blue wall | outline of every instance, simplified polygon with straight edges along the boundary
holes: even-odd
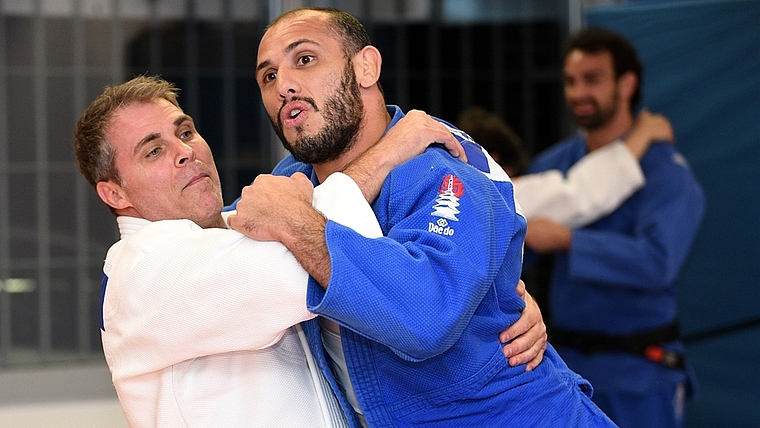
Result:
[[[760,0],[739,0],[712,2],[643,2],[589,9],[586,15],[588,25],[597,25],[620,31],[636,45],[645,63],[643,105],[670,118],[675,130],[679,149],[690,162],[707,195],[707,211],[700,235],[680,278],[679,291],[682,330],[687,339],[688,357],[695,369],[698,382],[697,397],[688,404],[686,427],[760,427],[760,322],[760,231]]]

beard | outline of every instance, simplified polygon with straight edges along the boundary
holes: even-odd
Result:
[[[298,161],[310,164],[320,164],[337,159],[353,147],[361,127],[364,110],[358,83],[353,70],[349,62],[344,69],[340,83],[334,94],[325,101],[322,113],[325,123],[322,129],[315,135],[308,136],[302,135],[304,128],[298,125],[295,129],[300,136],[293,142],[288,141],[284,134],[281,116],[278,112],[277,118],[269,117],[275,132],[284,146],[293,156]],[[306,102],[311,105],[315,112],[321,112],[313,98],[307,97],[293,97],[288,101],[299,100]]]
[[[615,91],[610,102],[605,106],[601,106],[597,99],[590,99],[594,106],[593,113],[586,115],[576,115],[571,108],[571,113],[577,125],[586,130],[596,130],[605,126],[617,113],[619,94]]]

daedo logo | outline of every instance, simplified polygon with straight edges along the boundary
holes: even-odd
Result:
[[[455,232],[447,220],[454,221],[458,221],[457,214],[461,213],[457,208],[459,205],[459,199],[464,192],[464,186],[460,179],[452,174],[447,174],[443,179],[439,188],[439,195],[434,206],[431,215],[441,217],[435,222],[429,222],[429,231],[441,235],[448,236],[452,236]]]

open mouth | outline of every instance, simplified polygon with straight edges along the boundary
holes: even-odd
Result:
[[[308,99],[294,99],[281,107],[280,112],[280,119],[283,125],[288,127],[299,126],[308,116],[308,112],[309,108],[317,112],[318,110],[312,100]]]

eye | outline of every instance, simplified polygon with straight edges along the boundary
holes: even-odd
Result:
[[[160,153],[161,149],[160,147],[156,147],[147,153],[146,157],[156,157]]]
[[[300,57],[299,56],[297,63],[299,65],[306,65],[310,63],[314,60],[314,56],[312,55],[304,55]]]
[[[192,134],[192,131],[188,130],[183,132],[179,135],[180,139],[185,140],[191,138]]]
[[[276,73],[274,72],[268,72],[264,74],[263,74],[261,79],[263,83],[268,83],[276,79]]]

